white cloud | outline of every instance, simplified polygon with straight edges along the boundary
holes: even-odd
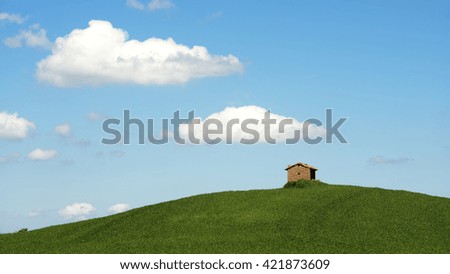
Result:
[[[145,85],[154,84],[158,85],[171,84],[183,84],[193,79],[214,76],[222,76],[243,71],[243,66],[235,56],[231,55],[225,56],[211,55],[205,47],[197,46],[190,48],[184,45],[178,44],[171,38],[165,40],[157,38],[150,38],[144,41],[128,40],[128,34],[122,29],[114,28],[110,22],[91,20],[87,29],[76,29],[66,36],[57,38],[51,55],[38,63],[37,68],[37,78],[41,81],[60,87],[73,87],[87,85],[122,84],[129,83]]]
[[[175,5],[169,0],[151,0],[148,5],[149,9],[152,11],[164,9],[170,9],[174,7]]]
[[[25,20],[26,19],[17,14],[11,14],[3,12],[1,12],[0,15],[0,21],[8,21],[8,22],[20,24],[24,22]]]
[[[72,134],[71,127],[69,123],[66,123],[59,125],[55,127],[54,132],[56,134],[62,137],[70,137]]]
[[[8,47],[12,48],[16,48],[21,47],[24,45],[31,47],[47,49],[48,50],[52,48],[52,43],[48,39],[46,35],[46,31],[37,24],[33,24],[35,25],[30,26],[28,30],[21,30],[20,33],[13,37],[6,38],[4,42]]]
[[[43,211],[42,209],[35,209],[37,210],[30,211],[28,214],[29,217],[35,217],[40,215],[44,212]]]
[[[258,106],[250,105],[251,106],[233,107],[226,107],[223,111],[211,114],[204,120],[200,120],[200,124],[193,124],[194,132],[193,136],[201,141],[199,142],[204,144],[203,131],[203,126],[205,121],[214,119],[220,122],[223,126],[223,133],[215,134],[209,137],[212,139],[219,138],[225,143],[228,137],[226,136],[231,134],[231,143],[238,143],[244,139],[254,139],[254,135],[244,132],[241,127],[244,120],[253,119],[257,120],[258,124],[254,124],[248,125],[248,128],[256,131],[259,135],[259,141],[256,143],[267,143],[264,132],[266,127],[262,124],[262,120],[265,118],[265,114],[268,110]],[[275,119],[275,124],[270,126],[270,137],[274,139],[278,143],[280,142],[285,143],[287,139],[292,139],[296,130],[301,132],[300,139],[304,138],[302,135],[304,123],[292,118],[287,117],[272,113],[270,113],[270,119]],[[311,124],[308,128],[308,137],[313,139],[317,137],[321,137],[325,136],[326,131],[324,127],[319,127]],[[184,138],[189,144],[189,125],[183,123],[179,128],[181,137]],[[233,126],[229,132],[226,125],[233,119],[239,119],[239,124]],[[284,132],[280,132],[280,121],[290,119],[292,123],[284,125]],[[216,125],[210,125],[209,129],[216,129]]]
[[[38,148],[29,153],[27,158],[30,160],[39,161],[44,161],[49,160],[57,156],[57,151],[55,150],[45,150]]]
[[[86,146],[90,145],[91,141],[84,139],[79,139],[74,136],[72,132],[72,128],[70,124],[66,122],[55,127],[54,129],[54,133],[59,136],[65,139],[63,141],[67,141],[74,145],[85,146]]]
[[[387,164],[404,164],[409,162],[413,160],[414,159],[404,157],[394,158],[387,158],[383,156],[376,156],[369,159],[369,161],[370,164],[380,165]]]
[[[31,122],[23,118],[18,117],[17,113],[10,114],[6,112],[0,112],[0,139],[9,139],[13,140],[24,139],[28,137],[31,130],[35,129],[35,125]]]
[[[115,214],[127,211],[128,210],[131,208],[130,205],[123,203],[118,203],[120,204],[116,204],[108,208],[108,213],[113,214]]]
[[[0,164],[4,163],[8,163],[16,161],[19,159],[20,155],[19,153],[12,153],[7,155],[1,156],[0,157]]]
[[[69,205],[58,211],[59,215],[67,219],[74,218],[81,219],[85,219],[89,215],[90,215],[96,211],[95,207],[92,205],[88,203],[76,203]]]
[[[86,117],[87,119],[94,122],[99,121],[100,121],[104,120],[108,118],[108,116],[98,113],[94,112],[91,112],[86,115]]]
[[[138,0],[127,0],[127,4],[128,6],[136,9],[143,10],[145,9],[145,5]]]

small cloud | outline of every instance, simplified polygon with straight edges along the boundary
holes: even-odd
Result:
[[[87,114],[86,117],[89,121],[94,121],[92,122],[100,121],[104,120],[108,118],[108,116],[98,113],[94,112],[93,112],[91,112]]]
[[[0,157],[0,164],[4,163],[8,163],[16,161],[19,159],[20,155],[19,153],[12,153],[7,155],[1,156]]]
[[[49,50],[52,48],[52,43],[48,39],[46,35],[46,31],[37,24],[33,24],[35,25],[30,26],[28,30],[24,30],[20,31],[20,33],[13,37],[6,38],[4,42],[7,47],[14,48],[18,48],[24,45],[28,47],[37,48],[41,48]]]
[[[110,154],[111,157],[117,158],[121,158],[125,156],[125,152],[124,152],[120,150],[114,150],[116,151],[111,151]]]
[[[0,112],[0,139],[4,139],[17,140],[24,139],[28,137],[31,130],[36,128],[33,123],[23,118],[19,118],[17,113],[10,114],[6,112]]]
[[[35,209],[37,210],[30,211],[28,214],[29,217],[35,217],[40,215],[44,212],[43,211],[42,209]]]
[[[45,150],[38,148],[29,153],[27,158],[30,160],[37,161],[44,161],[49,160],[57,156],[57,151],[53,150]]]
[[[116,204],[108,208],[108,213],[113,214],[121,213],[126,211],[130,209],[131,208],[130,205],[123,203],[118,203],[120,204]]]
[[[26,19],[20,15],[16,14],[13,14],[2,12],[0,14],[0,21],[7,21],[13,23],[19,24],[23,23]]]
[[[152,11],[166,9],[170,9],[176,6],[169,0],[151,0],[148,5],[148,8]]]
[[[96,211],[95,207],[92,205],[88,203],[76,203],[69,205],[58,211],[59,215],[67,219],[75,218],[79,220],[83,220]]]
[[[69,141],[72,145],[86,146],[90,145],[91,141],[84,139],[79,139],[74,136],[72,132],[72,128],[70,124],[69,123],[65,123],[59,125],[54,128],[54,133],[59,136]]]
[[[368,162],[371,164],[377,165],[392,164],[405,164],[411,161],[413,161],[413,159],[404,157],[396,158],[387,158],[383,156],[377,156],[370,158]]]
[[[60,125],[59,125],[55,127],[54,132],[56,134],[62,137],[71,137],[72,133],[71,131],[71,127],[69,123],[65,123]]]
[[[127,0],[127,6],[140,10],[144,10],[145,9],[145,5],[138,0]]]

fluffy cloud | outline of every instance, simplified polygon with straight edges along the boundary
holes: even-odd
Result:
[[[59,215],[67,219],[75,218],[78,219],[86,219],[88,215],[90,215],[96,211],[95,207],[92,205],[88,203],[76,203],[69,205],[58,211]]]
[[[169,0],[151,0],[147,5],[147,6],[145,4],[138,0],[127,0],[127,5],[130,7],[141,10],[146,10],[146,6],[148,10],[153,11],[165,9],[170,9],[176,6]]]
[[[57,151],[53,150],[45,150],[38,148],[29,153],[27,158],[30,160],[39,161],[44,161],[49,160],[57,156]]]
[[[114,28],[110,22],[91,20],[87,29],[76,29],[64,37],[57,38],[51,55],[38,63],[36,72],[38,80],[60,87],[73,87],[86,85],[121,84],[129,83],[145,85],[152,84],[162,85],[167,84],[181,84],[193,79],[211,76],[222,76],[243,71],[243,66],[235,56],[231,55],[225,56],[211,55],[205,47],[197,46],[190,48],[184,45],[178,44],[171,38],[165,40],[157,38],[150,38],[144,41],[128,40],[128,34],[122,29]]]
[[[127,211],[128,210],[131,208],[130,205],[123,203],[118,203],[120,204],[116,204],[108,208],[108,213],[113,214],[115,214]]]
[[[37,24],[33,24],[28,30],[24,30],[20,31],[20,33],[13,37],[6,38],[4,42],[8,47],[12,48],[16,48],[21,47],[24,45],[30,47],[48,49],[48,50],[52,48],[52,43],[48,39],[46,35],[46,31]]]
[[[369,159],[369,161],[370,164],[380,165],[387,164],[404,164],[409,162],[413,160],[414,159],[404,157],[394,158],[387,158],[383,156],[376,156]]]
[[[25,20],[26,19],[17,14],[11,14],[3,12],[1,12],[0,15],[0,21],[8,21],[8,22],[20,24],[24,22]]]
[[[0,157],[0,164],[4,163],[8,163],[16,161],[19,159],[20,155],[19,153],[12,153],[7,155],[1,156]]]
[[[69,123],[66,123],[59,125],[54,128],[54,133],[62,137],[70,137],[72,133],[71,132],[71,127]]]
[[[200,124],[193,124],[193,136],[197,139],[199,139],[201,143],[205,142],[203,135],[203,129],[205,121],[213,119],[220,122],[223,126],[223,132],[210,136],[211,139],[220,138],[224,143],[230,135],[230,138],[231,143],[238,143],[242,140],[245,139],[249,140],[254,139],[254,135],[248,133],[243,131],[241,126],[245,119],[246,120],[252,119],[258,123],[257,124],[253,123],[248,125],[248,128],[258,133],[259,137],[257,143],[263,143],[267,142],[265,135],[265,127],[261,122],[265,118],[265,114],[268,110],[261,107],[250,105],[251,106],[233,107],[226,107],[223,111],[211,114],[204,120],[200,120]],[[275,124],[270,126],[270,137],[276,141],[285,143],[287,139],[291,139],[295,137],[294,132],[297,131],[303,132],[304,123],[292,118],[287,117],[272,113],[270,113],[270,119],[274,119]],[[321,136],[325,136],[326,131],[323,126],[308,125],[308,138],[315,138]],[[180,136],[186,140],[189,140],[189,125],[183,124],[179,126]],[[234,119],[239,119],[239,124],[232,126],[230,132],[226,126]],[[285,124],[283,133],[280,129],[281,121],[291,120],[291,124]],[[210,125],[208,129],[216,129],[216,125]],[[301,134],[299,138],[304,138]]]
[[[23,118],[18,117],[17,113],[10,114],[6,112],[0,112],[0,139],[10,139],[15,140],[24,139],[29,136],[30,130],[35,129],[35,125],[31,122]]]

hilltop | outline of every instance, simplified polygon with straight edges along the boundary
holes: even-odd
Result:
[[[409,192],[360,187],[319,184],[303,185],[299,187],[267,190],[235,191],[201,195],[139,208],[123,213],[106,217],[68,224],[49,227],[33,231],[0,235],[0,253],[450,253],[450,199]]]

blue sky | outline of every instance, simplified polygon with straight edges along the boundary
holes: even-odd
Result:
[[[450,164],[450,27],[450,4],[446,1],[198,1],[192,4],[187,1],[34,1],[0,0],[0,233],[15,231],[23,227],[34,228],[106,215],[119,211],[196,194],[232,190],[280,188],[286,181],[285,166],[300,161],[318,167],[318,178],[329,183],[400,189],[450,198],[448,168]],[[231,107],[256,106],[299,121],[314,117],[324,120],[326,108],[332,108],[336,118],[348,117],[341,131],[349,143],[277,145],[264,144],[248,145],[179,145],[172,142],[165,145],[102,145],[102,118],[121,117],[124,109],[129,109],[134,118],[170,118],[177,109],[185,116],[191,109],[202,119]],[[147,64],[137,57],[137,47],[129,47],[126,52],[139,59],[137,67],[114,69],[115,61],[105,56],[109,46],[101,47],[91,59],[82,57],[85,52],[91,53],[98,43],[107,43],[102,33],[92,38],[74,36],[75,28],[86,34],[95,25],[106,34],[126,31],[129,40],[145,41],[150,38],[162,39],[157,51],[164,52],[170,44],[163,42],[172,37],[179,51],[192,50],[195,45],[204,47],[214,62],[180,57],[175,60],[177,66],[186,69],[184,75],[163,63],[150,70],[143,69]],[[6,119],[18,121],[19,126],[13,129],[5,127]],[[64,61],[58,65],[50,61],[57,57]],[[225,59],[231,54],[239,63]],[[151,54],[146,46],[140,54]]]

